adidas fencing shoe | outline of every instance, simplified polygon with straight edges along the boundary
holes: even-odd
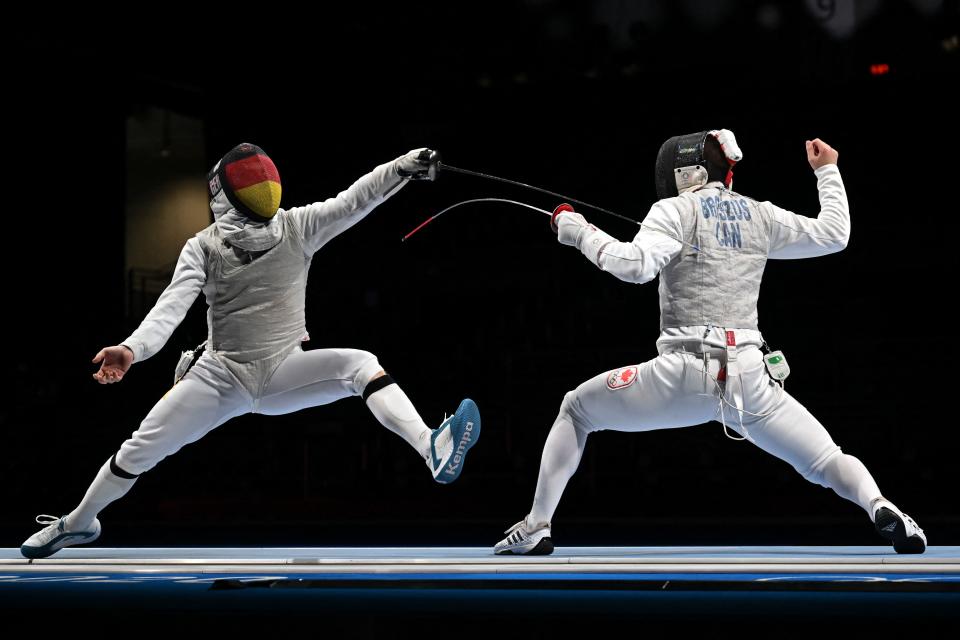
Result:
[[[495,554],[516,554],[539,555],[550,555],[554,549],[551,537],[551,530],[548,524],[534,531],[528,531],[526,527],[526,518],[506,531],[507,537],[496,545],[494,549]]]
[[[474,446],[480,435],[481,425],[479,412],[475,403],[469,399],[464,399],[453,416],[446,418],[439,428],[431,433],[431,448],[428,463],[435,480],[442,484],[450,483],[458,478],[463,468],[467,452]]]
[[[87,530],[71,530],[67,527],[66,516],[59,518],[47,515],[41,515],[36,517],[36,522],[43,525],[48,525],[30,537],[22,544],[20,549],[23,556],[30,559],[37,559],[49,557],[61,549],[67,546],[92,542],[100,536],[101,528],[100,521],[96,518]]]
[[[886,500],[881,500],[875,506],[875,528],[880,535],[893,543],[895,551],[902,554],[919,554],[925,551],[927,543],[926,537],[923,531],[912,519]]]

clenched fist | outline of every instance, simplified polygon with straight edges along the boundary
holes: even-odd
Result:
[[[806,141],[806,150],[808,162],[814,171],[828,164],[837,164],[838,156],[838,152],[830,146],[818,138],[811,141]]]

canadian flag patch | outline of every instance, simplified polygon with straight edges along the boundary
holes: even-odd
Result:
[[[637,376],[638,368],[634,366],[625,368],[614,370],[609,373],[607,377],[607,385],[609,389],[614,390],[622,389],[633,383]]]

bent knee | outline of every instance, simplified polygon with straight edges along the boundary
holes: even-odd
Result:
[[[584,418],[581,406],[580,393],[580,387],[566,393],[560,407],[558,419],[565,418],[571,422],[577,431],[586,434],[599,430],[589,421]]]
[[[351,353],[351,375],[355,391],[357,395],[363,395],[366,388],[373,380],[384,377],[385,372],[375,355],[367,351],[356,350]]]
[[[167,451],[162,451],[157,447],[138,446],[137,444],[128,444],[129,440],[120,449],[111,460],[111,471],[120,477],[132,476],[136,477],[154,468],[161,460],[169,455]]]
[[[152,469],[165,458],[176,453],[185,446],[194,442],[202,436],[203,432],[177,433],[170,429],[149,431],[144,434],[139,430],[123,443],[113,459],[114,464],[121,470],[129,475],[138,476]],[[118,473],[114,469],[114,473],[123,477],[123,473]]]
[[[112,474],[123,479],[134,480],[143,472],[132,473],[118,463],[119,452],[111,457],[108,462]]]

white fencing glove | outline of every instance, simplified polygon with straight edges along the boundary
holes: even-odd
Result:
[[[599,260],[602,249],[611,242],[616,242],[616,239],[588,223],[582,215],[574,211],[571,205],[565,203],[556,207],[551,218],[551,226],[557,234],[559,243],[578,248],[593,264],[599,267]]]
[[[551,218],[551,227],[557,233],[558,241],[562,244],[579,248],[580,244],[580,240],[585,230],[592,228],[582,215],[575,212],[571,205],[565,203],[556,207]]]

